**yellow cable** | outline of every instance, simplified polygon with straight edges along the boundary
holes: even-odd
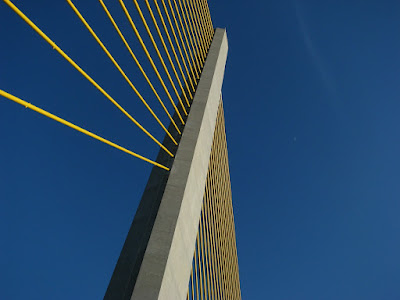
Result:
[[[206,9],[208,13],[210,22],[211,24],[212,29],[214,29],[211,16],[208,4],[208,2],[209,1],[205,0]]]
[[[134,3],[137,10],[140,16],[153,45],[161,62],[164,69],[178,99],[183,109],[185,109],[185,108],[182,102],[180,95],[179,95],[174,83],[166,65],[163,59],[156,43],[148,25],[137,1],[138,0],[134,0]],[[190,107],[190,104],[187,97],[185,92],[183,88],[182,92],[184,96],[187,103],[188,107]]]
[[[191,288],[192,300],[194,300],[194,289],[193,274],[193,269],[192,267],[190,279],[191,279]],[[193,263],[192,264],[193,266]]]
[[[193,12],[195,13],[196,19],[197,20],[199,29],[202,37],[202,41],[206,57],[208,52],[207,39],[206,33],[203,25],[201,21],[201,16],[198,9],[197,4],[196,6],[197,1],[192,1],[190,0],[192,3]]]
[[[175,145],[179,145],[178,144],[175,139],[174,139],[170,133],[162,123],[136,88],[119,65],[105,46],[101,41],[93,30],[72,2],[71,0],[67,0],[68,3],[78,17],[89,31],[106,54],[133,90],[155,119],[171,139]]]
[[[201,3],[201,4],[204,14],[207,26],[209,27],[209,29],[211,36],[211,40],[212,40],[214,32],[214,31],[211,24],[210,19],[205,2],[206,1],[202,0]]]
[[[199,4],[199,2],[195,2],[197,7],[197,9],[200,15],[200,19],[204,30],[206,35],[207,49],[208,50],[210,44],[211,38],[210,32],[204,16],[204,12],[202,7],[201,4],[201,0]]]
[[[157,68],[154,63],[154,62],[149,53],[132,19],[123,1],[124,0],[119,0],[121,6],[128,20],[138,39],[150,62],[167,95],[170,101],[178,115],[183,125],[184,124],[185,124],[168,90]],[[183,106],[183,110],[185,114],[186,115],[188,114],[187,113],[184,107]]]
[[[154,0],[154,3],[156,7],[157,11],[162,23],[163,27],[172,50],[176,61],[178,65],[183,81],[184,81],[187,88],[187,90],[190,94],[193,99],[193,96],[188,84],[188,80],[185,79],[185,76],[180,62],[178,57],[174,46],[170,35],[159,6],[157,2],[157,0]],[[189,80],[193,91],[195,91],[193,84],[191,81],[190,77],[188,77]]]
[[[124,109],[102,88],[84,71],[64,52],[45,34],[25,15],[9,0],[2,0],[15,12],[30,26],[47,42],[64,58],[74,67],[105,96],[133,122],[137,126],[145,133],[164,150],[173,158],[173,154],[153,136],[138,122]]]
[[[179,0],[180,4],[183,3],[183,6],[185,10],[185,14],[190,28],[191,34],[193,41],[193,43],[196,49],[196,57],[197,59],[200,63],[200,70],[203,66],[204,62],[204,60],[202,60],[202,56],[201,52],[200,47],[197,42],[196,35],[194,28],[194,24],[192,24],[193,22],[189,13],[188,10],[185,0]]]
[[[188,2],[190,2],[191,7],[192,11],[196,26],[197,26],[198,31],[200,40],[200,44],[201,44],[203,50],[204,58],[205,59],[207,55],[207,50],[205,44],[204,37],[203,33],[204,34],[203,30],[201,30],[201,28],[200,24],[198,20],[198,15],[196,11],[192,0],[188,0]]]
[[[206,53],[208,49],[207,44],[207,33],[205,29],[204,24],[203,25],[201,14],[198,8],[197,1],[194,1],[192,5],[193,5],[193,10],[195,11],[197,18],[200,30],[201,30],[203,36],[203,40],[205,47]]]
[[[159,27],[157,21],[151,8],[150,4],[148,0],[145,0],[146,5],[148,9],[154,24],[163,46],[173,70],[176,78],[182,91],[184,90],[178,74],[169,52]],[[186,81],[185,82],[190,98],[192,100],[193,96]],[[184,81],[184,77],[183,75],[183,79]]]
[[[189,46],[184,43],[182,36],[180,28],[179,30],[179,25],[176,18],[175,13],[170,0],[168,0],[168,2],[170,9],[175,25],[177,31],[186,57],[189,68],[193,77],[193,81],[196,82],[196,77],[197,79],[198,78],[198,74],[196,69],[193,68],[196,67],[195,66],[193,61],[193,67],[192,64],[190,62],[189,56],[187,52],[186,47],[187,46]],[[194,73],[193,69],[196,71]],[[178,15],[179,17],[179,12]],[[183,31],[183,26],[182,29]]]
[[[200,227],[198,227],[197,241],[196,245],[197,243],[198,262],[199,274],[200,288],[201,300],[203,300],[204,296],[203,283],[203,279],[202,272],[203,270],[201,266],[201,257],[199,235],[200,235],[199,230]],[[201,223],[201,219],[200,217],[200,221]],[[199,296],[198,298],[200,298]]]
[[[159,102],[168,116],[171,122],[174,126],[178,133],[181,134],[181,132],[165,106],[163,102],[155,89],[147,75],[130,47],[122,33],[107,8],[103,1],[104,0],[99,0],[99,1],[103,8],[113,25],[132,57],[142,73],[153,92],[157,98]]]
[[[25,101],[2,90],[0,90],[0,95],[21,105],[26,107],[56,121],[76,130],[111,146],[129,154],[140,159],[166,170],[168,171],[170,169],[158,163],[148,159],[127,149],[116,144],[82,128],[69,122],[50,113]]]
[[[199,79],[199,73],[201,71],[196,68],[197,66],[193,55],[191,50],[190,45],[186,32],[188,30],[187,26],[185,29],[185,27],[182,20],[184,16],[180,14],[178,6],[176,0],[173,0],[177,16],[182,29],[183,36],[185,37],[186,44],[185,44],[188,49],[191,59],[193,63],[193,69],[194,69],[196,73],[197,79]],[[170,6],[172,11],[171,1],[169,0]]]
[[[185,16],[185,13],[182,6],[181,0],[178,0],[179,5],[184,22],[186,27],[187,35],[188,37],[189,35],[189,39],[192,50],[193,56],[195,59],[196,64],[198,71],[198,73],[201,73],[201,69],[200,64],[198,58],[198,56],[196,56],[196,52],[191,35],[189,29],[188,23]],[[176,1],[174,0],[175,5],[176,5]],[[199,78],[200,77],[196,78],[199,79]]]
[[[182,0],[189,13],[193,30],[195,38],[196,38],[196,44],[197,44],[202,62],[203,65],[205,60],[205,55],[203,47],[202,47],[200,35],[196,26],[196,24],[195,19],[190,6],[190,2],[185,0]]]
[[[193,84],[192,77],[191,79],[190,73],[187,66],[180,46],[178,40],[172,23],[166,6],[163,0],[161,1],[166,15],[172,32],[177,46],[179,52],[184,66],[188,76],[189,81],[190,81],[193,93],[195,90],[194,86],[196,83]],[[157,4],[156,0],[153,1]]]
[[[199,282],[198,275],[197,258],[198,256],[196,248],[197,244],[197,241],[195,245],[194,256],[194,260],[195,274],[196,290],[196,294],[198,300],[199,298]],[[198,238],[198,232],[197,234],[197,240]],[[196,298],[193,298],[193,300],[195,299]]]

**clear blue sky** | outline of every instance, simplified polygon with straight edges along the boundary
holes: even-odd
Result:
[[[209,1],[214,25],[227,28],[230,47],[223,90],[239,259],[242,294],[244,299],[316,299],[400,299],[400,120],[400,1],[380,1],[236,1]],[[0,99],[0,287],[2,299],[102,299],[150,171],[151,166],[4,99]],[[159,149],[6,6],[0,2],[0,88],[150,158],[155,158]],[[145,126],[161,140],[164,135],[64,1],[18,1],[17,5]],[[132,79],[161,115],[160,110],[97,1],[75,1],[78,7]],[[116,2],[106,1],[139,57],[145,59]],[[126,0],[130,12],[137,18],[131,2]],[[155,82],[154,74],[146,68]]]

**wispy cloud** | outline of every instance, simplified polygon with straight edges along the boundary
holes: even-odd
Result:
[[[332,96],[336,94],[336,85],[334,80],[327,68],[325,63],[313,41],[306,23],[303,11],[299,3],[295,0],[294,4],[296,16],[299,27],[300,32],[302,36],[304,43],[313,63],[315,66],[321,78],[322,82],[329,93]]]

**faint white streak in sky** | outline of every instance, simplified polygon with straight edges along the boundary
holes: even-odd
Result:
[[[306,24],[304,14],[300,6],[298,1],[294,1],[295,10],[297,21],[299,25],[299,29],[301,34],[307,50],[318,72],[325,87],[328,91],[330,95],[334,96],[336,93],[336,87],[335,82],[327,68],[325,63],[321,56],[312,39],[310,33]]]

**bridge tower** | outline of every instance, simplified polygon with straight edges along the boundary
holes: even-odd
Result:
[[[164,144],[170,149],[174,149],[175,158],[172,159],[161,150],[156,161],[170,168],[169,172],[154,166],[105,295],[104,300],[187,299],[241,299],[235,232],[223,106],[221,92],[228,49],[226,30],[217,28],[206,59],[179,144],[174,148],[168,137],[164,138]]]

